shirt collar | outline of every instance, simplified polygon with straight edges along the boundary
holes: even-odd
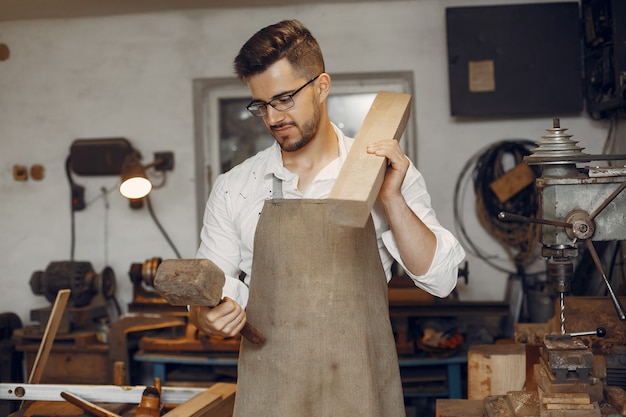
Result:
[[[283,164],[282,155],[280,147],[276,141],[271,145],[269,164],[267,164],[265,176],[274,176],[284,181],[291,179],[295,174],[284,168]],[[339,159],[342,166],[348,154],[347,138],[341,130],[341,129],[331,122],[331,124],[338,140],[339,152]]]

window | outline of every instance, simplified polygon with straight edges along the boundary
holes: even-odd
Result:
[[[216,177],[261,150],[271,145],[274,140],[266,128],[261,118],[254,117],[248,113],[245,107],[250,101],[250,94],[247,87],[234,78],[209,78],[194,80],[194,109],[196,165],[196,190],[198,213],[198,225],[201,227],[204,208],[213,182]],[[333,85],[327,103],[330,119],[336,124],[349,136],[355,137],[378,91],[392,91],[413,94],[413,72],[392,73],[331,74]],[[411,117],[401,141],[407,155],[414,161],[416,154],[413,116]]]

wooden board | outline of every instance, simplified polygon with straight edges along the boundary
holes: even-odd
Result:
[[[626,415],[626,391],[620,387],[614,386],[605,386],[604,390],[606,398],[611,405],[613,407],[622,415]]]
[[[483,417],[484,406],[482,400],[449,399],[448,399],[436,399],[436,417]]]
[[[74,346],[54,346],[49,354],[48,362],[43,372],[40,377],[40,383],[55,384],[109,384],[113,382],[112,368],[109,356],[109,350],[107,345],[99,344],[95,344],[90,348],[78,348]],[[27,369],[33,370],[34,352],[29,351],[37,348],[32,346],[21,346],[20,350],[25,351]]]
[[[35,384],[39,383],[44,372],[48,357],[51,349],[66,306],[71,293],[70,289],[63,289],[58,292],[45,331],[41,344],[34,362],[29,376],[28,383]]]
[[[524,344],[498,344],[496,345],[472,345],[468,351],[468,399],[478,400],[490,396],[505,395],[510,391],[518,391],[523,389],[526,377],[526,352]]]
[[[163,415],[164,417],[232,417],[234,406],[234,401],[236,389],[236,385],[229,383],[217,383],[202,393],[195,396],[189,400]]]
[[[491,183],[490,187],[501,203],[505,202],[525,188],[535,182],[536,178],[531,168],[525,163],[521,163]]]
[[[399,140],[407,124],[410,112],[411,94],[380,91],[377,95],[356,137],[351,149],[328,199],[329,218],[331,222],[341,225],[355,227],[364,227],[374,204],[381,186],[387,164],[387,159],[366,153],[366,146],[382,139],[394,139]]]
[[[89,413],[74,405],[64,401],[38,401],[33,403],[23,412],[23,417],[89,417],[93,417],[93,414]],[[115,414],[122,415],[133,408],[130,404],[121,404],[101,403],[100,406]],[[15,417],[22,417],[22,416],[18,415]]]
[[[205,391],[195,396],[165,413],[162,417],[232,417],[234,405],[234,400],[236,389],[236,384],[228,383],[216,383]],[[66,401],[38,401],[29,406],[25,411],[23,417],[84,417],[93,415]],[[135,415],[136,405],[103,403],[97,405],[113,414],[128,416]],[[166,405],[166,409],[170,409],[170,405]]]

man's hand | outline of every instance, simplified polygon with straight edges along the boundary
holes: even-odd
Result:
[[[429,269],[433,259],[437,245],[436,236],[417,216],[407,204],[401,192],[401,188],[410,164],[409,160],[400,147],[397,141],[389,139],[375,142],[367,147],[367,152],[373,154],[386,157],[388,161],[388,165],[382,185],[378,195],[378,200],[397,243],[399,252],[405,267],[415,275],[424,275]]]
[[[200,330],[208,334],[226,337],[233,337],[239,334],[246,322],[246,314],[244,309],[237,303],[228,297],[224,297],[224,301],[215,307],[194,306],[190,306],[189,317],[192,323]]]
[[[386,158],[388,162],[388,166],[386,172],[378,197],[380,200],[384,201],[396,198],[401,197],[401,187],[410,164],[408,159],[401,148],[398,141],[392,139],[389,139],[376,142],[367,146],[367,152],[378,156],[382,156]]]

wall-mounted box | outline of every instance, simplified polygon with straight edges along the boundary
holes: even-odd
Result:
[[[446,8],[446,20],[451,111],[452,116],[552,116],[582,112],[583,107],[581,37],[581,22],[578,2],[550,3],[495,6],[458,7]]]

